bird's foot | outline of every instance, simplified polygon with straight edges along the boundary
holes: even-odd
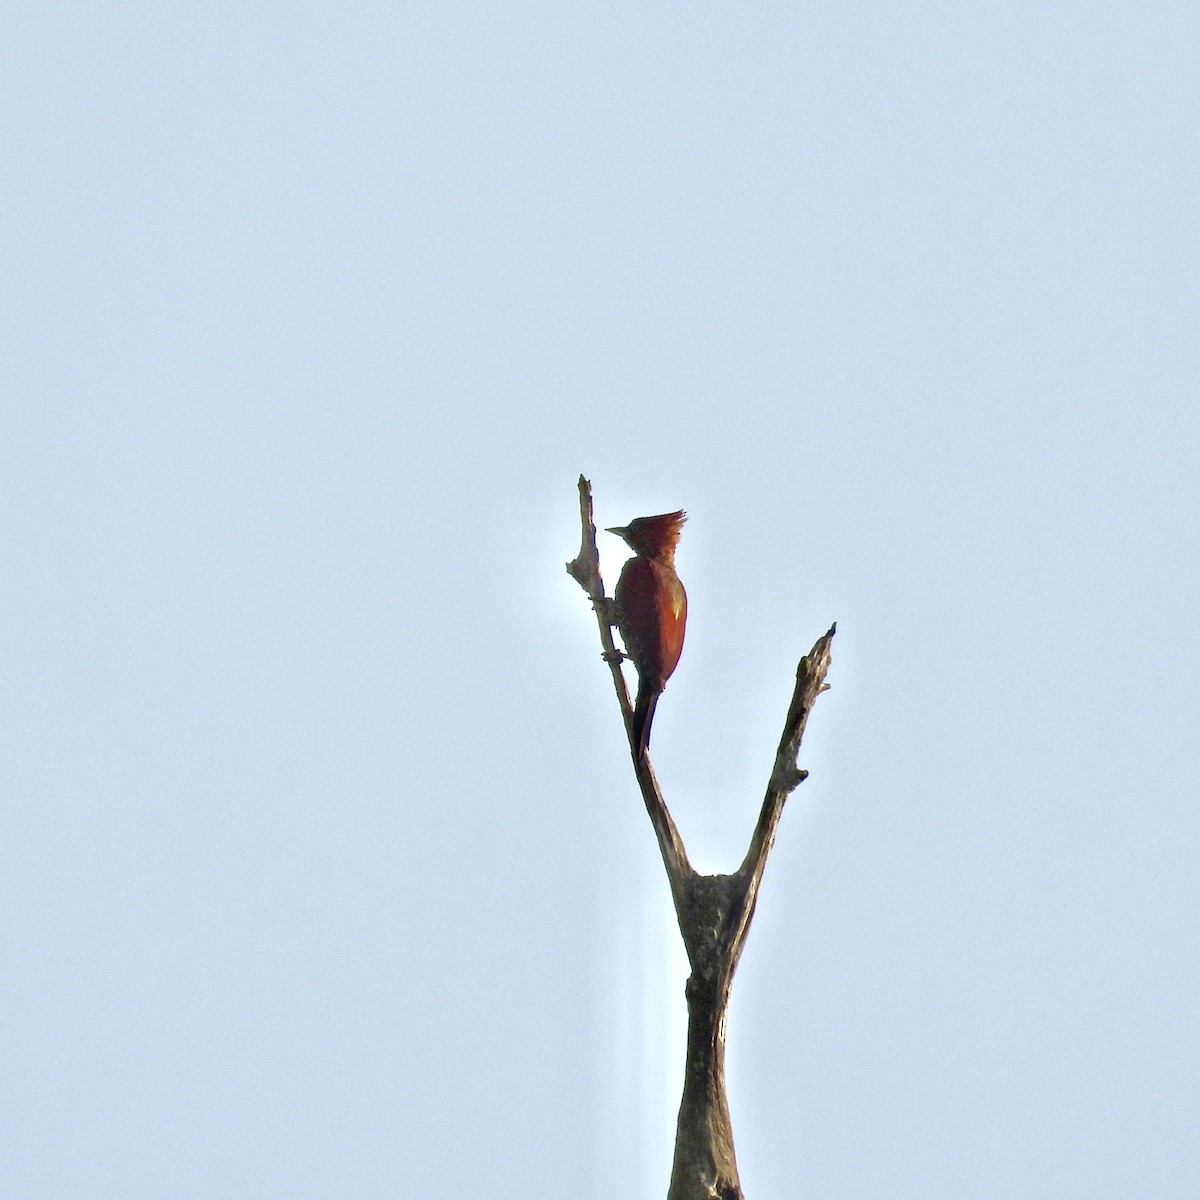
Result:
[[[618,650],[610,652],[603,652],[602,657],[605,662],[618,665],[629,659],[629,655]]]
[[[607,597],[601,597],[593,600],[593,608],[605,623],[611,627],[617,625],[616,609],[614,601]]]

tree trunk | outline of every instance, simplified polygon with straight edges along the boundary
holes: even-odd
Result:
[[[720,971],[707,980],[694,971],[686,988],[689,1018],[684,1090],[678,1120],[674,1162],[668,1200],[742,1200],[726,1094],[724,1067],[726,1020],[731,978]]]

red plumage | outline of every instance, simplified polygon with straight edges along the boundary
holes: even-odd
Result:
[[[681,656],[685,635],[687,608],[686,592],[675,570],[674,555],[685,513],[680,511],[635,519],[629,526],[609,529],[624,538],[635,554],[623,567],[614,592],[617,621],[628,654],[639,674],[633,721],[634,742],[638,759],[646,753],[656,703]]]

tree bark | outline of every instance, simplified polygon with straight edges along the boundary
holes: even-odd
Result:
[[[688,1030],[683,1091],[677,1124],[675,1153],[668,1200],[689,1200],[699,1197],[740,1200],[741,1193],[726,1093],[724,1064],[727,1010],[735,962],[731,952],[732,916],[740,902],[737,876],[705,876],[696,874],[689,882],[689,897],[679,921],[692,970],[685,989],[688,1011]]]
[[[786,799],[807,775],[795,762],[815,698],[829,687],[825,680],[830,664],[835,624],[815,644],[796,669],[796,684],[756,827],[743,863],[733,875],[703,875],[690,866],[684,844],[663,798],[648,756],[639,757],[632,730],[632,707],[612,634],[613,612],[600,575],[590,483],[580,475],[579,492],[582,533],[580,554],[566,568],[587,592],[596,611],[605,661],[609,663],[625,725],[635,772],[660,848],[691,970],[685,991],[689,1017],[683,1093],[678,1117],[674,1162],[667,1200],[742,1200],[726,1091],[724,1060],[727,1013],[732,981],[752,919],[765,866]]]

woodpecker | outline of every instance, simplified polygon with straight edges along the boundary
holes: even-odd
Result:
[[[654,712],[659,697],[679,661],[684,641],[687,610],[686,592],[674,568],[675,550],[686,514],[682,511],[638,518],[625,527],[613,527],[606,530],[622,537],[636,555],[624,564],[614,592],[616,623],[639,677],[633,720],[633,733],[637,760],[646,755]]]

